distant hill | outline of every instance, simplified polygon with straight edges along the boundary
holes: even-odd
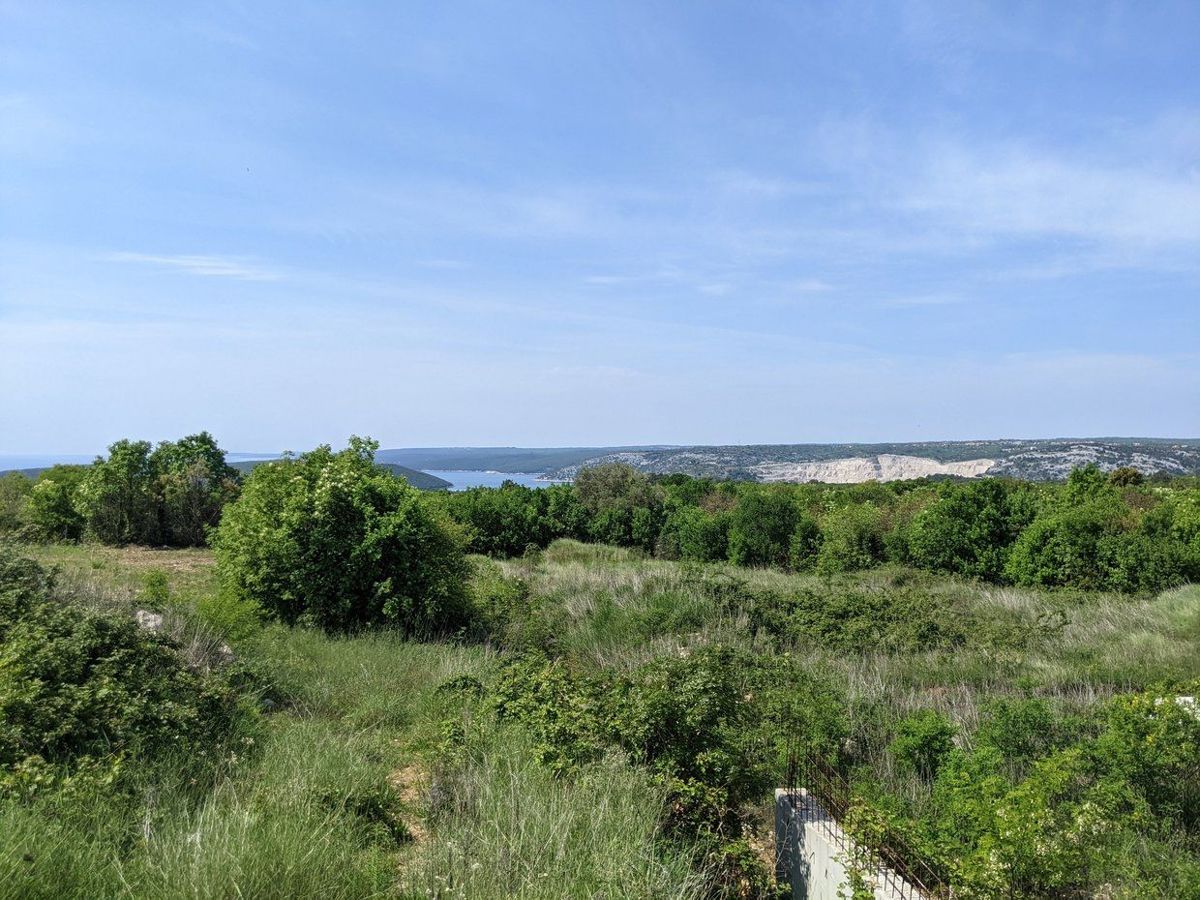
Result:
[[[435,476],[401,465],[377,461],[379,466],[389,471],[394,475],[404,478],[412,486],[419,489],[432,491],[447,490],[452,486],[450,482]],[[230,461],[229,466],[247,474],[254,468],[261,464],[274,461],[269,459]]]
[[[665,446],[642,446],[637,447],[516,448],[512,447],[482,447],[382,449],[376,452],[376,460],[421,469],[444,470],[463,470],[537,474],[578,465],[598,456],[620,451],[650,451],[670,449]]]
[[[389,463],[380,463],[381,467],[387,469],[394,475],[405,478],[411,486],[424,490],[436,491],[450,489],[450,482],[435,476],[400,465]],[[247,473],[260,464],[273,461],[268,459],[229,461],[231,467],[243,473]],[[0,477],[15,472],[36,480],[47,467],[37,467],[34,468],[15,469],[0,471]]]
[[[967,441],[867,444],[813,444],[617,449],[547,473],[556,478],[572,478],[581,467],[618,460],[648,472],[664,474],[680,472],[698,476],[759,481],[838,482],[884,481],[924,477],[965,477],[1004,476],[1036,481],[1062,480],[1076,467],[1093,462],[1105,470],[1131,465],[1146,475],[1200,475],[1200,439],[1095,438],[1079,439]]]
[[[379,450],[376,459],[421,469],[444,470],[462,469],[546,475],[558,479],[572,479],[582,467],[620,460],[650,473],[681,473],[725,479],[761,481],[796,481],[851,482],[929,477],[962,477],[1005,476],[1038,481],[1062,480],[1074,467],[1092,462],[1107,470],[1130,465],[1149,475],[1200,475],[1200,439],[1114,438],[942,441],[935,442],[701,446],[645,446],[550,448],[416,448]]]

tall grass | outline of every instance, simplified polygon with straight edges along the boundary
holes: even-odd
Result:
[[[491,733],[441,774],[433,786],[433,831],[428,848],[405,879],[405,887],[418,895],[448,898],[556,900],[563,897],[680,899],[701,897],[705,881],[693,868],[688,854],[663,842],[658,832],[665,796],[645,774],[613,756],[568,778],[558,778],[537,762],[533,750],[519,731],[503,729]]]

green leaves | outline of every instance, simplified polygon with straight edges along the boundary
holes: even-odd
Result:
[[[334,632],[370,626],[391,626],[416,635],[452,631],[466,625],[470,613],[465,588],[467,570],[460,533],[416,490],[373,463],[375,443],[354,437],[346,450],[336,454],[326,445],[300,457],[259,465],[247,479],[241,498],[227,509],[213,542],[224,584],[237,598],[253,602],[272,615],[288,623],[305,621]]]

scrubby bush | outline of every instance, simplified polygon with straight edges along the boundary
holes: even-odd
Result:
[[[884,560],[884,521],[882,511],[874,505],[865,503],[844,506],[829,513],[822,524],[823,538],[816,565],[818,571],[828,574],[866,569],[877,565]]]
[[[287,623],[308,622],[337,632],[375,624],[395,627],[409,633],[428,633],[456,629],[466,624],[469,608],[465,585],[468,573],[460,535],[452,524],[423,500],[419,492],[374,464],[375,442],[353,437],[347,450],[334,454],[327,445],[297,458],[261,465],[253,470],[239,499],[227,508],[213,542],[224,586],[238,598],[252,602]]]
[[[735,565],[784,567],[788,565],[792,539],[798,519],[798,512],[789,491],[752,488],[742,493],[732,514],[729,535],[729,558]]]
[[[800,515],[797,520],[796,526],[791,536],[789,544],[789,567],[796,571],[808,571],[816,566],[823,540],[823,536],[820,528],[816,521],[806,515]]]
[[[664,493],[643,473],[626,464],[611,463],[584,469],[577,476],[574,488],[580,503],[589,516],[587,532],[594,540],[653,551],[664,520]]]
[[[920,777],[928,780],[934,777],[945,759],[954,748],[954,738],[957,730],[948,717],[938,711],[926,709],[907,716],[897,724],[896,736],[889,746],[889,751],[900,764],[916,772]]]
[[[465,527],[469,551],[503,558],[519,556],[529,547],[544,547],[548,538],[543,531],[537,491],[509,481],[497,489],[475,488],[452,494],[445,498],[449,505],[453,518]]]
[[[996,581],[1003,573],[1010,547],[1028,521],[1009,502],[1010,489],[1003,481],[990,479],[947,488],[937,502],[918,513],[908,530],[907,541],[908,558],[911,563],[922,568],[959,574]]]
[[[169,638],[141,630],[131,618],[103,614],[79,605],[57,588],[54,579],[37,565],[0,550],[0,790],[26,796],[64,786],[81,777],[109,785],[121,779],[128,763],[184,753],[202,756],[236,731],[246,715],[233,691],[221,676],[191,670]]]
[[[724,511],[712,513],[694,506],[683,506],[674,510],[667,519],[660,544],[661,555],[698,562],[714,562],[726,559],[729,551],[730,515]]]
[[[27,522],[26,509],[33,486],[33,482],[20,472],[11,472],[0,477],[0,534],[12,534],[22,529]]]

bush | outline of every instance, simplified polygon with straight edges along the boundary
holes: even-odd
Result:
[[[347,450],[334,454],[327,445],[300,457],[258,466],[247,480],[241,498],[227,508],[213,542],[223,583],[238,599],[252,602],[287,623],[310,622],[333,632],[384,624],[411,633],[425,634],[456,629],[467,623],[469,606],[465,585],[468,571],[460,537],[454,526],[424,502],[419,492],[373,463],[376,443],[353,437]]]
[[[817,558],[817,571],[827,574],[853,571],[870,568],[879,564],[884,558],[884,526],[882,510],[871,504],[846,505],[828,514],[822,526],[823,539]]]
[[[1003,481],[989,480],[949,488],[937,502],[918,513],[908,531],[907,550],[910,562],[922,568],[993,580],[1001,578],[1010,547],[1026,523],[1015,513],[1008,501],[1009,490]]]
[[[923,779],[930,780],[936,775],[943,762],[953,749],[956,729],[951,721],[942,713],[929,709],[916,712],[901,720],[896,729],[896,736],[889,746],[889,751],[900,764],[914,771]]]
[[[26,523],[26,509],[33,486],[33,482],[20,472],[12,472],[0,477],[0,534],[18,532]]]
[[[587,526],[588,535],[595,540],[622,546],[637,547],[649,552],[655,548],[664,518],[663,493],[645,474],[625,464],[609,463],[581,470],[573,486],[580,504],[590,517]]]
[[[52,578],[33,563],[6,554],[0,558],[0,787],[22,794],[36,793],[83,774],[111,782],[120,777],[126,760],[150,759],[186,750],[194,759],[232,733],[243,715],[233,691],[220,677],[191,671],[170,639],[141,630],[133,621],[86,610],[58,591]]]
[[[784,567],[788,565],[791,542],[798,519],[797,510],[789,491],[752,488],[743,492],[732,514],[729,536],[729,558],[735,565]]]

